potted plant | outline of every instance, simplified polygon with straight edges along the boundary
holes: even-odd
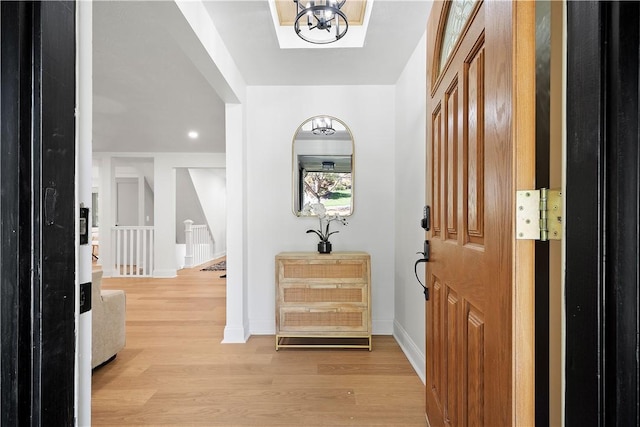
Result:
[[[306,233],[315,233],[320,239],[318,246],[318,253],[327,254],[331,252],[332,248],[331,242],[329,241],[329,237],[333,234],[338,233],[338,230],[329,232],[331,222],[337,221],[344,225],[348,225],[346,218],[339,215],[327,215],[325,206],[321,203],[316,203],[312,204],[307,204],[303,207],[302,214],[306,216],[317,215],[319,222],[319,229],[316,230],[312,229],[307,230]]]

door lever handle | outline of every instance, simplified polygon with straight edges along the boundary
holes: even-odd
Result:
[[[417,268],[419,264],[428,262],[430,255],[430,250],[429,241],[425,239],[424,246],[424,252],[417,252],[417,254],[421,254],[422,258],[415,261],[414,267],[414,272],[417,280],[420,285],[423,289],[423,292],[425,296],[425,301],[429,301],[429,288],[427,287],[421,282],[417,272]]]
[[[423,255],[423,259],[428,262],[430,258],[430,244],[428,240],[425,240],[424,243],[424,251],[420,253]]]

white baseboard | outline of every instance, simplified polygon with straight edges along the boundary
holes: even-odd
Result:
[[[222,343],[226,344],[233,343],[246,343],[250,335],[248,332],[248,328],[244,327],[237,327],[225,326],[224,332],[224,336],[222,342]]]
[[[426,359],[425,355],[412,339],[403,327],[396,321],[394,321],[394,330],[393,335],[412,366],[424,384],[426,384]]]

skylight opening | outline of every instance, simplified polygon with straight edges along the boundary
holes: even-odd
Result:
[[[371,12],[373,6],[374,0],[362,0],[364,7],[364,14],[362,18],[362,24],[349,22],[349,28],[347,34],[342,38],[334,42],[326,44],[315,44],[304,41],[295,33],[293,26],[293,22],[289,23],[285,22],[281,25],[277,7],[290,7],[295,11],[296,4],[290,0],[269,0],[269,5],[274,26],[280,49],[340,48],[362,48],[364,45]],[[276,6],[276,2],[282,3]]]

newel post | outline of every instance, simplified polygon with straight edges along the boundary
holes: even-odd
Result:
[[[193,245],[193,233],[192,229],[193,221],[189,219],[184,221],[185,227],[185,242],[186,246],[185,259],[185,267],[193,267],[193,254],[194,250]]]

